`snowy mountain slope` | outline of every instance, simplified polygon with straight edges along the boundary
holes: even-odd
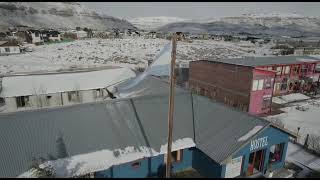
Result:
[[[200,22],[195,21],[191,22],[180,22],[168,24],[161,27],[156,30],[167,32],[179,31],[199,33],[205,33],[203,32],[211,33],[230,34],[239,33],[262,34],[277,35],[284,36],[282,35],[300,36],[302,35],[307,36],[320,36],[320,17],[305,17],[295,14],[280,14],[272,13],[270,14],[245,14],[241,16],[237,17],[225,17],[214,20],[212,22],[208,22],[204,21]]]
[[[172,17],[161,16],[157,17],[142,17],[129,19],[127,20],[135,26],[139,28],[139,29],[150,30],[158,28],[167,24],[178,22],[190,21],[189,19],[185,19],[177,17]]]
[[[21,25],[33,27],[57,28],[66,29],[74,28],[78,26],[81,27],[86,27],[94,29],[108,29],[117,28],[122,29],[135,28],[132,24],[124,20],[105,15],[99,14],[94,11],[90,10],[82,5],[78,3],[72,2],[0,2],[0,26],[7,27]]]

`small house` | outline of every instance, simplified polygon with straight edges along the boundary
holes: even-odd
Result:
[[[44,43],[43,37],[41,31],[39,30],[28,30],[27,32],[28,36],[29,34],[28,43],[36,44],[34,45],[40,45]]]
[[[17,42],[13,41],[0,41],[0,56],[3,55],[17,54],[21,53],[19,44]]]
[[[135,77],[135,73],[131,69],[113,66],[111,66],[101,70],[81,71],[75,72],[61,72],[40,74],[35,73],[26,75],[7,75],[2,78],[2,89],[0,93],[0,97],[5,104],[2,112],[11,112],[50,107],[63,106],[88,102],[100,101],[109,97],[108,88],[112,88],[116,84],[122,81]]]

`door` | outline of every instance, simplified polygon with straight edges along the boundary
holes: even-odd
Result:
[[[265,149],[250,153],[249,158],[249,163],[247,171],[247,176],[251,176],[252,175],[263,171],[264,160],[265,154]]]

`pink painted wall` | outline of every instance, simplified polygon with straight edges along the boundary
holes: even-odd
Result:
[[[249,113],[252,114],[256,115],[259,114],[266,113],[270,112],[270,107],[266,109],[263,109],[263,101],[264,97],[271,97],[271,102],[272,100],[272,95],[274,83],[274,79],[272,82],[271,79],[273,79],[275,76],[275,72],[271,71],[257,69],[253,69],[253,76],[252,83],[254,79],[255,80],[264,79],[264,85],[262,90],[260,90],[252,91],[252,89],[251,87],[250,98]],[[270,88],[266,89],[265,90],[266,84],[266,80],[269,80],[270,84]]]

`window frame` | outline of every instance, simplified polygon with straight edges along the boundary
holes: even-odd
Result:
[[[278,143],[280,144],[275,144],[271,146],[270,145],[269,152],[269,157],[268,161],[270,164],[274,164],[279,163],[282,161],[283,157],[283,153],[285,145],[285,143]],[[280,155],[279,160],[274,160],[273,162],[272,158],[274,158],[275,154],[275,152],[272,152],[271,149],[274,145],[275,146],[274,148],[276,151],[277,146],[280,146],[279,155]]]
[[[5,52],[8,53],[10,52],[10,48],[9,47],[5,47]]]
[[[16,98],[16,102],[17,108],[20,108],[27,107],[30,99],[29,100],[29,96],[19,96],[17,97]]]

